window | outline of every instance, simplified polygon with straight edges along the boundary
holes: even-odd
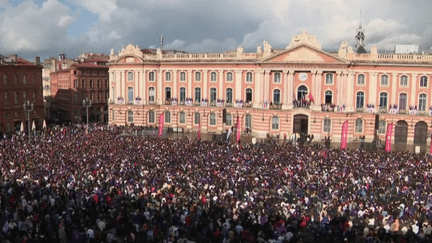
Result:
[[[15,90],[14,95],[14,104],[18,104],[18,94]]]
[[[200,114],[201,113],[197,112],[195,113],[194,114],[194,124],[196,125],[200,124]]]
[[[275,89],[273,92],[273,103],[275,104],[279,104],[280,102],[280,91],[279,89]]]
[[[246,100],[245,98],[246,103],[251,102],[252,102],[252,93],[253,95],[252,90],[251,88],[247,88],[246,91]]]
[[[378,134],[385,134],[386,132],[386,121],[382,120],[380,120],[378,126]]]
[[[363,120],[361,118],[357,118],[359,119],[356,119],[355,126],[355,132],[358,133],[362,133],[363,131]]]
[[[245,128],[247,128],[251,129],[252,127],[252,119],[251,115],[247,114],[246,116],[245,114]]]
[[[181,87],[180,90],[180,100],[178,101],[182,102],[185,102],[186,94],[186,89],[183,87]]]
[[[166,87],[165,90],[165,100],[170,100],[171,98],[171,88],[170,87]]]
[[[215,126],[216,124],[216,114],[215,113],[211,113],[210,116],[210,124],[211,126]]]
[[[230,114],[226,114],[226,126],[232,126],[232,115]]]
[[[357,77],[357,85],[365,85],[365,75],[363,74],[359,74]]]
[[[325,92],[325,104],[332,104],[332,91],[328,90]]]
[[[170,111],[165,111],[164,117],[165,123],[171,123],[171,116],[169,115],[171,115]]]
[[[155,111],[149,111],[148,116],[149,114],[149,118],[147,119],[149,119],[149,123],[155,123]]]
[[[426,111],[427,101],[427,95],[425,94],[420,94],[419,97],[419,103],[418,110],[421,111]]]
[[[381,86],[388,86],[388,76],[386,75],[382,75],[381,78]]]
[[[74,88],[78,88],[78,80],[75,79],[74,82]]]
[[[109,87],[108,86],[108,80],[106,79],[104,80],[105,88]]]
[[[86,88],[86,84],[85,79],[82,79],[82,85],[81,85],[84,90]]]
[[[26,75],[23,75],[22,78],[22,83],[25,84],[27,83],[27,80]]]
[[[326,79],[325,84],[329,85],[333,84],[333,74],[331,73],[327,73],[326,75]]]
[[[211,72],[210,77],[210,81],[212,82],[216,82],[217,80],[217,76],[216,72]]]
[[[90,88],[93,88],[94,87],[94,83],[93,80],[90,80]]]
[[[18,84],[18,79],[17,75],[14,75],[14,84]]]
[[[149,73],[149,81],[155,81],[155,74],[153,71]]]
[[[179,119],[179,123],[181,124],[185,124],[186,122],[186,116],[185,112],[181,111],[183,112],[180,112]]]
[[[133,102],[134,98],[134,92],[133,87],[128,87],[128,102]]]
[[[27,93],[25,90],[23,93],[23,100],[26,101],[27,99]]]
[[[149,102],[154,102],[155,100],[155,89],[154,87],[150,87],[149,90]]]
[[[228,72],[226,75],[226,81],[230,82],[233,81],[233,73],[232,72]]]
[[[360,91],[361,92],[357,92],[356,99],[356,108],[360,108],[358,109],[364,108],[364,103],[365,97],[364,92]]]
[[[134,72],[128,72],[128,81],[133,81],[133,75],[134,77],[133,73]]]
[[[380,92],[379,108],[382,109],[386,109],[387,107],[387,95],[388,97],[387,93],[382,92],[381,94]]]
[[[307,97],[308,92],[307,88],[303,85],[299,87],[297,93],[297,100],[302,100]]]
[[[186,73],[185,72],[181,72],[180,75],[180,81],[186,81]]]
[[[165,75],[165,80],[167,81],[171,81],[171,72],[166,72]]]
[[[279,128],[279,117],[275,116],[273,116],[272,119],[272,130],[278,130]]]
[[[279,72],[275,72],[273,75],[274,77],[273,78],[273,82],[276,83],[280,83],[281,81],[281,74]]]
[[[400,86],[404,86],[404,87],[408,86],[408,77],[404,75],[400,77]]]
[[[232,88],[227,88],[226,91],[226,103],[227,103],[231,104],[233,101],[233,92]]]
[[[216,88],[211,88],[210,91],[210,102],[212,103],[216,102]]]
[[[407,94],[405,93],[401,93],[399,96],[399,110],[404,111],[407,109]]]
[[[127,117],[128,115],[128,123],[133,123],[134,121],[134,115],[132,110],[129,110],[128,113]]]
[[[200,82],[201,80],[201,72],[196,72],[195,75],[195,80],[196,82]]]
[[[251,72],[247,72],[246,75],[246,82],[250,83],[253,82],[253,74]]]
[[[325,118],[323,122],[323,132],[329,133],[331,130],[331,119],[327,118]]]
[[[4,101],[5,105],[9,105],[9,93],[7,92],[5,92],[5,97],[4,95],[5,99]]]
[[[8,84],[8,76],[7,75],[3,75],[3,82],[5,85]]]
[[[420,87],[427,87],[428,78],[426,76],[422,76],[420,79]]]
[[[100,88],[101,86],[101,82],[98,78],[97,83],[97,88]]]
[[[197,102],[201,102],[201,88],[197,87],[196,89],[195,87],[195,95],[194,99],[195,98],[194,100]]]

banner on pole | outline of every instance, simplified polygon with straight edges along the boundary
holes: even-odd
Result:
[[[348,129],[349,121],[345,121],[343,124],[342,128],[341,141],[341,146],[340,144],[341,149],[346,149],[347,147],[347,143]]]
[[[393,123],[389,123],[387,127],[386,138],[385,150],[386,152],[390,152],[391,150],[391,138],[393,130]]]
[[[163,132],[164,120],[164,113],[162,112],[159,118],[159,137],[161,137]]]

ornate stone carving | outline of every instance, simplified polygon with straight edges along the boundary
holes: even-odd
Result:
[[[321,57],[314,51],[308,48],[300,48],[289,52],[287,56],[285,57],[284,61],[291,62],[325,62],[322,57]]]
[[[322,48],[320,44],[315,36],[308,33],[307,33],[304,29],[300,35],[296,35],[293,37],[291,43],[285,48],[288,49],[302,44],[306,44],[321,50]]]

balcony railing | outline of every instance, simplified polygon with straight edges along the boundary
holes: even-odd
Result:
[[[179,103],[177,104],[184,106],[185,105],[185,101],[179,101]]]
[[[242,107],[247,108],[252,108],[252,103],[248,102],[244,103],[244,106]]]
[[[208,104],[212,107],[215,107],[216,106],[216,102],[210,102],[210,104]]]
[[[380,114],[384,114],[388,113],[388,109],[386,108],[379,107],[378,111]]]
[[[233,103],[225,103],[225,106],[228,107],[233,107]]]
[[[365,109],[363,108],[356,108],[356,112],[359,113],[364,113],[365,111]]]
[[[281,109],[282,108],[282,104],[280,103],[273,103],[275,104],[270,104],[269,107],[271,109]]]
[[[196,106],[201,106],[201,102],[194,102],[193,105]]]
[[[149,101],[148,104],[151,105],[156,105],[158,103],[155,101]]]
[[[399,108],[398,113],[401,114],[407,114],[408,113],[407,110],[400,110]]]
[[[171,105],[173,103],[169,100],[167,100],[163,103],[166,105]]]

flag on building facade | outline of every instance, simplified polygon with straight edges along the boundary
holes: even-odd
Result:
[[[236,139],[238,143],[240,141],[241,133],[241,129],[240,118],[241,117],[237,116],[237,137]]]
[[[391,150],[391,138],[393,130],[393,123],[389,123],[387,127],[386,138],[385,150],[386,152],[390,152]]]
[[[341,143],[340,148],[342,149],[346,149],[347,146],[347,142],[348,130],[349,121],[345,121],[343,124],[342,128],[341,139]]]
[[[309,92],[309,100],[311,103],[314,102],[314,98],[313,97],[312,92]]]
[[[163,132],[164,120],[164,113],[162,112],[159,118],[159,137],[161,137]]]

